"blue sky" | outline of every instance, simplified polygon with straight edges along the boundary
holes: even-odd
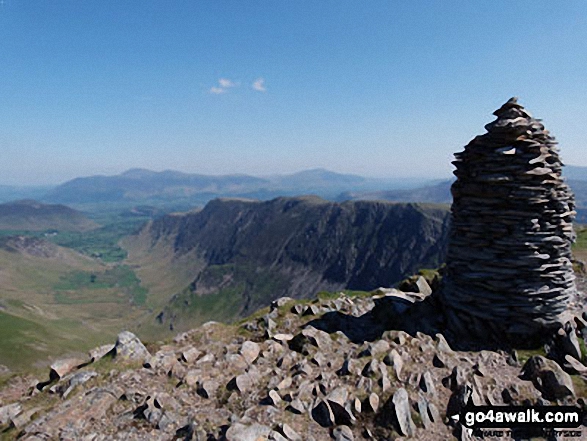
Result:
[[[129,168],[170,169],[209,174],[244,173],[263,175],[318,167],[376,177],[449,177],[452,157],[493,118],[491,112],[514,94],[557,137],[565,163],[587,166],[587,3],[583,0],[555,1],[435,1],[175,0],[171,1],[133,0],[4,0],[0,5],[0,184],[50,184],[85,175],[119,173]]]

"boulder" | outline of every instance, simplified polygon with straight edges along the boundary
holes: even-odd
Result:
[[[258,357],[260,353],[260,347],[257,343],[250,341],[245,341],[242,346],[240,351],[245,360],[247,364],[252,364]]]
[[[63,377],[67,374],[85,364],[87,364],[88,360],[80,358],[69,358],[58,360],[52,363],[50,367],[50,380],[56,380]]]
[[[256,441],[269,439],[270,434],[272,431],[270,427],[256,423],[247,426],[247,425],[239,423],[235,423],[228,428],[225,436],[227,441]]]
[[[543,395],[545,399],[550,400],[560,399],[571,396],[575,394],[573,383],[571,378],[555,361],[547,359],[545,357],[537,355],[530,358],[524,365],[520,374],[520,378],[531,381],[534,385]]]
[[[411,416],[411,408],[407,391],[403,388],[399,388],[393,395],[392,400],[398,432],[402,435],[410,437],[414,436],[416,428]]]
[[[116,359],[127,361],[139,361],[143,362],[152,355],[149,352],[140,340],[132,333],[128,331],[123,331],[118,335],[114,350]]]

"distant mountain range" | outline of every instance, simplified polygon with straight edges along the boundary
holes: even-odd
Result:
[[[130,210],[129,215],[137,211],[133,207],[148,206],[150,211],[184,211],[196,206],[202,206],[211,200],[220,197],[237,197],[262,200],[268,200],[283,196],[316,195],[329,200],[340,202],[347,200],[385,200],[403,202],[451,203],[450,187],[452,179],[436,181],[414,178],[404,178],[374,179],[351,174],[342,174],[323,169],[305,170],[294,174],[257,177],[246,175],[212,175],[192,174],[169,170],[158,172],[142,169],[131,169],[119,175],[80,177],[52,188],[40,187],[14,187],[0,186],[0,202],[17,199],[34,199],[49,203],[67,204],[86,211],[102,211],[106,208],[121,211]],[[566,166],[563,172],[575,192],[578,206],[582,214],[587,208],[587,167]]]
[[[450,189],[454,179],[448,179],[437,183],[415,188],[407,189],[389,190],[366,192],[350,192],[344,193],[339,196],[339,200],[383,200],[397,202],[436,203],[443,203],[448,204],[452,203],[452,197]],[[577,221],[583,223],[587,223],[587,167],[567,166],[564,169],[563,174],[566,178],[569,185],[575,194],[577,210]]]
[[[198,212],[165,216],[149,223],[139,234],[125,239],[124,247],[129,251],[129,261],[150,292],[167,293],[168,299],[160,298],[158,318],[161,322],[193,326],[194,322],[223,318],[228,320],[240,315],[247,314],[281,296],[302,297],[314,296],[317,291],[348,289],[371,290],[380,286],[389,286],[422,268],[437,268],[444,258],[449,215],[448,205],[397,204],[365,201],[338,203],[328,202],[316,197],[280,198],[265,202],[241,200],[214,200]],[[157,304],[157,299],[150,298],[150,304]]]
[[[87,231],[99,227],[96,223],[87,218],[84,214],[67,206],[61,205],[44,204],[33,200],[22,200],[8,203],[0,204],[0,230],[17,230],[40,231],[50,230],[69,231]]]
[[[279,175],[261,178],[245,175],[225,175],[219,176],[183,173],[175,171],[156,172],[143,169],[131,169],[119,175],[82,177],[71,180],[50,190],[42,197],[42,201],[70,204],[93,204],[114,203],[163,205],[178,204],[184,207],[203,204],[217,197],[241,197],[266,200],[281,196],[293,196],[312,194],[331,199],[346,191],[365,191],[389,188],[405,188],[426,183],[424,179],[372,179],[350,174],[341,174],[322,169],[307,170],[288,175]]]

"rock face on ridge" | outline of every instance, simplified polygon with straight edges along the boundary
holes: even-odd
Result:
[[[561,177],[562,168],[555,139],[513,98],[493,113],[498,119],[485,126],[488,132],[473,139],[461,153],[457,153],[455,162],[457,179],[453,185],[452,226],[447,257],[447,273],[444,280],[443,300],[447,308],[449,327],[458,335],[474,336],[484,341],[488,338],[518,340],[539,339],[563,321],[561,317],[576,291],[571,260],[571,244],[573,240],[574,196]]]
[[[178,291],[168,293],[174,296],[161,316],[163,321],[170,317],[185,315],[204,297],[209,301],[222,296],[233,306],[233,317],[207,317],[214,320],[228,319],[247,314],[281,296],[301,298],[310,296],[321,290],[333,291],[343,289],[370,290],[383,286],[390,286],[422,268],[436,268],[443,262],[448,228],[449,211],[446,206],[426,204],[401,204],[367,201],[336,203],[328,202],[317,197],[279,198],[265,202],[231,199],[221,199],[210,202],[199,212],[165,216],[147,225],[140,234],[129,239],[128,246],[130,262],[138,266],[139,277],[148,283],[150,277],[160,279],[176,273],[179,266],[187,275]],[[168,261],[155,256],[171,256]],[[171,318],[177,330],[177,320]],[[150,270],[158,266],[158,272]]]

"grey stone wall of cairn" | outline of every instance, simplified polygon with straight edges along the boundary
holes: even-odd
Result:
[[[573,194],[561,176],[562,167],[557,143],[541,123],[512,98],[493,114],[498,118],[485,126],[487,133],[476,137],[459,153],[455,154],[456,180],[453,185],[452,223],[442,295],[448,326],[456,336],[504,344],[522,345],[544,338],[564,321],[567,304],[576,293],[571,257],[571,245],[575,238],[572,223],[575,215]]]

